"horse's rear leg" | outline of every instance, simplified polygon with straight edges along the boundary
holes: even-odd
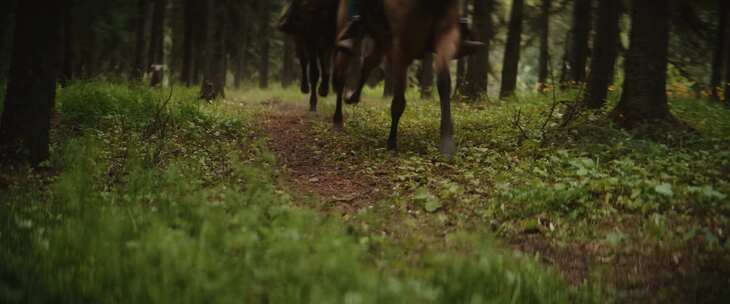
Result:
[[[393,83],[394,96],[391,107],[391,115],[392,121],[390,133],[388,141],[388,150],[397,150],[397,136],[399,123],[400,119],[406,108],[406,102],[405,95],[407,79],[407,69],[410,63],[403,52],[399,43],[394,43],[391,53],[390,62],[391,71],[390,71]]]
[[[319,67],[321,71],[321,81],[319,89],[319,96],[324,97],[328,97],[330,89],[331,67],[332,60],[331,55],[331,50],[325,49],[327,48],[323,48],[318,52],[319,60]]]
[[[334,64],[334,73],[332,81],[334,89],[337,95],[335,112],[333,118],[334,127],[338,130],[342,130],[344,126],[343,107],[343,99],[346,78],[350,57],[342,52],[336,52]]]
[[[316,54],[316,49],[312,48],[315,46],[309,48],[310,59],[309,66],[309,78],[311,91],[310,94],[310,112],[317,112],[317,107],[318,99],[316,90],[320,75],[319,67],[317,61],[317,56],[312,54]]]
[[[309,94],[310,91],[308,75],[309,71],[308,72],[309,59],[303,41],[297,40],[296,43],[296,48],[297,56],[299,60],[301,69],[300,89],[303,94]]]
[[[456,149],[453,136],[454,132],[451,111],[451,81],[449,67],[449,62],[455,57],[459,38],[459,30],[455,23],[442,26],[443,30],[437,33],[437,40],[436,49],[437,53],[436,60],[436,66],[438,82],[437,85],[440,98],[441,112],[440,135],[440,142],[439,146],[440,152],[452,159]]]
[[[356,104],[360,102],[362,90],[369,76],[373,69],[381,64],[383,59],[383,52],[382,48],[378,45],[376,45],[372,52],[365,58],[363,64],[359,81],[357,86],[355,90],[349,97],[346,101],[346,103],[351,104]]]

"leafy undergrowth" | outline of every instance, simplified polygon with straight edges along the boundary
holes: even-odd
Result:
[[[368,98],[359,106],[346,108],[346,132],[333,132],[329,117],[333,109],[331,102],[321,107],[325,119],[315,119],[310,141],[303,143],[333,167],[349,168],[358,175],[379,181],[376,186],[387,195],[343,217],[372,238],[396,244],[379,252],[382,259],[417,264],[423,248],[449,248],[448,236],[461,231],[491,231],[514,247],[530,254],[538,253],[545,262],[555,265],[575,284],[595,276],[615,287],[619,301],[640,301],[652,298],[664,302],[726,299],[730,264],[730,241],[727,236],[730,217],[730,112],[720,105],[692,99],[673,99],[670,106],[675,115],[692,127],[695,131],[669,130],[654,126],[631,132],[615,128],[605,114],[582,111],[571,112],[561,103],[551,115],[552,99],[542,96],[531,96],[508,101],[472,105],[457,103],[454,110],[458,153],[453,161],[444,160],[437,152],[439,106],[436,101],[410,98],[399,132],[399,154],[386,151],[385,142],[390,126],[389,101]],[[575,118],[565,120],[568,113],[579,113]],[[573,99],[569,94],[557,99]]]
[[[197,103],[194,90],[176,88],[172,92],[104,83],[81,83],[59,91],[58,118],[54,129],[52,159],[38,171],[18,166],[3,168],[0,179],[0,302],[131,303],[233,302],[260,303],[533,303],[601,302],[603,294],[588,288],[572,288],[559,276],[530,257],[517,256],[504,250],[488,238],[475,235],[450,236],[455,248],[448,250],[422,250],[418,266],[388,267],[389,259],[381,259],[373,253],[398,249],[377,248],[390,244],[369,242],[370,234],[351,228],[339,219],[296,207],[292,197],[277,186],[271,171],[276,161],[263,145],[258,117],[266,107],[260,103],[233,99],[212,105]],[[414,187],[400,181],[395,191],[407,193]],[[419,154],[412,153],[406,158],[418,161]],[[425,190],[437,184],[422,184]],[[357,131],[374,132],[358,126]]]

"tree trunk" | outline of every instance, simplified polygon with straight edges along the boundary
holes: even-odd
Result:
[[[146,47],[145,34],[147,19],[147,0],[138,0],[137,6],[137,10],[135,18],[136,27],[135,50],[135,56],[133,68],[130,74],[132,81],[141,81],[145,70],[146,62],[144,52]]]
[[[428,52],[421,61],[421,66],[419,78],[420,86],[420,94],[422,99],[431,99],[433,95],[434,71],[434,66],[433,68],[434,60],[434,55]]]
[[[25,0],[17,2],[15,31],[12,58],[5,101],[4,111],[0,120],[0,153],[6,159],[28,160],[33,164],[37,164],[49,158],[49,138],[50,120],[55,98],[57,73],[60,63],[61,30],[63,26],[63,11],[64,1],[39,1]]]
[[[284,37],[283,55],[283,59],[280,76],[282,87],[286,87],[290,86],[296,77],[294,69],[294,47],[293,43],[292,38],[287,36],[288,37]]]
[[[475,34],[479,37],[478,40],[484,43],[485,47],[477,51],[477,53],[469,57],[468,62],[466,87],[464,89],[464,95],[471,100],[478,100],[486,96],[488,92],[489,50],[493,30],[492,15],[494,4],[494,0],[474,0],[474,9],[473,13],[474,19],[474,28]]]
[[[196,2],[196,18],[195,16],[197,30],[194,34],[194,47],[193,83],[200,83],[208,65],[209,49],[210,24],[212,23],[212,19],[210,15],[211,11],[210,2],[213,0],[201,0]]]
[[[195,15],[194,11],[195,7],[194,6],[195,0],[185,0],[184,5],[184,13],[185,17],[184,22],[184,34],[182,68],[181,77],[180,81],[189,87],[194,83],[192,74],[193,70],[193,44],[194,22]]]
[[[586,65],[589,49],[589,39],[591,27],[591,0],[575,0],[573,10],[572,33],[572,41],[571,45],[572,49],[570,61],[571,80],[576,83],[581,83],[585,81],[586,75]]]
[[[62,38],[63,36],[63,66],[62,64],[59,80],[64,87],[73,79],[74,54],[73,51],[73,30],[72,15],[73,1],[67,0],[67,5],[64,5],[64,21]]]
[[[219,97],[225,97],[226,58],[225,41],[227,20],[226,11],[225,0],[214,0],[212,9],[214,17],[209,24],[213,25],[214,31],[212,41],[209,45],[211,57],[207,62],[209,63],[201,90],[201,98],[207,100],[213,100]]]
[[[508,32],[508,36],[505,49],[503,65],[501,90],[500,91],[500,98],[504,99],[512,96],[516,90],[518,69],[519,68],[520,50],[522,31],[523,26],[522,24],[523,16],[524,0],[513,0],[512,3],[511,14]]]
[[[609,86],[614,78],[615,66],[620,40],[620,27],[619,23],[622,9],[620,1],[610,0],[599,0],[599,17],[597,27],[597,32],[594,44],[594,55],[591,64],[591,71],[584,101],[587,107],[595,109],[601,108],[605,105]]]
[[[728,30],[728,11],[730,11],[730,6],[726,0],[717,0],[718,12],[717,10],[718,27],[716,33],[716,38],[714,48],[712,72],[710,86],[712,94],[712,98],[718,101],[720,100],[720,90],[722,87],[723,80],[724,66],[730,63],[725,60],[726,54],[725,47],[728,42],[725,37]]]
[[[625,78],[622,97],[612,115],[620,127],[632,128],[644,123],[658,121],[677,122],[669,110],[666,91],[669,35],[670,4],[665,0],[635,0],[632,4],[632,10],[631,14],[632,26],[630,37],[630,48],[627,55],[625,67]]]
[[[269,87],[270,51],[270,44],[271,24],[270,25],[271,4],[267,0],[262,5],[259,36],[260,38],[259,43],[260,51],[259,74],[259,88],[265,89]]]
[[[547,84],[549,80],[550,66],[549,38],[550,32],[550,13],[552,6],[552,0],[542,0],[540,21],[539,22],[541,31],[540,32],[540,45],[538,75],[538,91],[542,93],[546,93]]]
[[[463,95],[464,87],[466,87],[466,69],[467,59],[461,56],[456,62],[456,80],[454,86],[454,96],[459,95]],[[469,0],[460,0],[461,4],[461,15],[465,16],[469,14]],[[480,0],[473,0],[478,1]]]
[[[0,6],[0,58],[4,58],[0,62],[0,81],[4,80],[7,76],[7,72],[9,60],[4,60],[5,58],[9,58],[12,51],[12,40],[14,24],[13,18],[15,2],[14,0],[6,1]]]
[[[245,36],[240,39],[241,42],[238,48],[237,53],[235,57],[234,80],[234,87],[238,90],[243,82],[247,64],[248,62],[247,53],[247,49],[249,45],[250,37],[249,39],[250,34],[246,33],[245,32]]]
[[[727,50],[724,52],[726,57],[725,60],[725,72],[724,91],[725,103],[730,107],[730,50]],[[726,4],[725,11],[725,21],[726,19],[725,28],[725,35],[726,33],[725,41],[727,44],[726,49],[730,44],[730,4]]]
[[[164,64],[164,33],[165,15],[167,7],[167,0],[153,0],[153,14],[150,38],[150,45],[148,57],[150,60],[150,64],[149,69],[152,74],[150,82],[150,86],[159,86],[162,82],[162,67]]]

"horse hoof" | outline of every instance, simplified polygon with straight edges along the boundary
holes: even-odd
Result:
[[[356,98],[352,96],[345,100],[345,103],[349,105],[354,105],[359,104],[360,100],[360,98],[358,97]]]
[[[325,86],[323,86],[319,88],[319,96],[322,97],[327,97],[329,94],[329,87]]]

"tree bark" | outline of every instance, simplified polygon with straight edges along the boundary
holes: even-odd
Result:
[[[474,21],[474,29],[475,33],[479,38],[478,40],[484,43],[485,47],[477,51],[477,53],[469,57],[466,77],[467,79],[464,94],[469,100],[478,100],[486,96],[488,91],[489,53],[493,30],[492,15],[494,4],[494,0],[474,0],[474,9],[473,13]]]
[[[283,59],[280,78],[282,87],[287,87],[291,85],[296,78],[294,66],[294,46],[291,37],[284,37],[283,55]]]
[[[73,1],[69,0],[66,0],[66,5],[64,5],[64,21],[62,38],[63,36],[63,63],[59,79],[60,83],[65,86],[74,78],[73,69],[74,64],[73,41],[73,30],[72,15]]]
[[[505,51],[503,64],[502,79],[500,94],[501,99],[507,98],[512,96],[516,90],[518,69],[519,67],[521,39],[523,26],[522,24],[523,18],[524,0],[513,0],[512,2],[511,15],[509,24],[508,35]]]
[[[727,57],[725,49],[727,42],[726,37],[726,33],[728,30],[728,12],[730,9],[730,4],[728,4],[727,0],[717,0],[717,13],[718,25],[716,33],[716,38],[714,48],[712,72],[710,85],[712,96],[712,98],[718,101],[720,100],[720,89],[722,88],[724,68],[726,64],[728,64],[725,57]]]
[[[50,119],[55,99],[57,73],[60,63],[61,30],[63,26],[63,9],[64,1],[41,1],[26,0],[17,2],[15,31],[12,58],[4,109],[0,123],[0,153],[7,159],[27,160],[35,165],[49,158],[49,139]]]
[[[141,81],[145,70],[146,62],[144,52],[146,47],[145,34],[147,19],[147,0],[138,0],[137,5],[137,10],[135,18],[136,22],[135,37],[135,56],[133,68],[130,74],[131,81]]]
[[[570,61],[571,80],[576,83],[581,83],[585,81],[586,75],[586,65],[589,49],[589,39],[591,27],[591,0],[575,0],[573,10],[572,33],[572,41],[571,45],[572,49]]]
[[[725,60],[725,72],[724,91],[725,103],[730,107],[730,50],[727,50],[724,52],[726,57]],[[726,47],[730,46],[730,4],[726,3],[725,12],[725,35],[726,35],[725,39]]]
[[[260,37],[259,43],[260,51],[259,74],[259,88],[265,89],[269,87],[270,57],[270,43],[271,25],[270,23],[271,5],[268,1],[264,1],[261,9],[261,13],[259,37]]]
[[[249,45],[250,38],[247,32],[244,37],[241,38],[241,43],[238,49],[235,57],[234,78],[234,87],[238,90],[243,82],[247,64],[248,64],[247,51],[246,51]]]
[[[597,26],[597,32],[594,44],[594,55],[591,64],[591,71],[586,92],[584,99],[585,105],[590,108],[597,109],[605,105],[609,86],[614,78],[615,66],[620,40],[620,27],[619,23],[622,9],[620,1],[610,0],[599,0],[599,18]]]
[[[211,57],[207,62],[209,63],[201,90],[201,98],[208,100],[213,100],[219,97],[225,97],[226,58],[225,41],[227,20],[226,9],[226,0],[215,0],[211,2],[215,5],[211,8],[214,13],[214,17],[209,24],[213,25],[214,31],[210,45],[209,45]]]
[[[159,86],[162,82],[162,71],[159,66],[164,65],[164,32],[165,18],[167,7],[167,0],[154,0],[153,5],[153,15],[150,37],[150,45],[148,57],[150,60],[150,67],[148,67],[153,75],[152,75],[150,83],[151,86]],[[153,68],[153,64],[158,67]]]
[[[669,110],[666,89],[669,35],[670,4],[665,0],[634,0],[631,13],[632,27],[630,37],[630,47],[626,59],[625,78],[622,98],[611,115],[620,127],[632,128],[645,123],[656,121],[677,122]]]
[[[454,86],[453,95],[456,96],[463,95],[463,91],[466,80],[466,66],[467,62],[465,58],[462,57],[457,59],[457,64],[456,77]],[[466,16],[469,9],[468,4],[468,0],[459,0],[459,8],[461,16]]]
[[[196,30],[194,34],[194,47],[193,83],[201,83],[201,78],[205,75],[208,64],[209,50],[210,23],[211,25],[213,19],[210,15],[211,11],[211,7],[210,2],[213,0],[201,0],[196,2]]]
[[[421,66],[419,78],[420,86],[420,94],[422,99],[431,99],[433,96],[434,70],[433,63],[434,65],[434,55],[428,52],[421,61]]]
[[[538,91],[542,93],[546,92],[546,91],[550,69],[549,65],[550,65],[549,39],[550,31],[550,13],[552,6],[552,0],[542,0],[541,7],[541,15],[539,23],[540,25],[540,45],[538,75]]]
[[[184,84],[189,87],[193,85],[193,41],[195,13],[194,11],[195,7],[195,0],[184,0],[184,27],[182,68],[180,81]]]

